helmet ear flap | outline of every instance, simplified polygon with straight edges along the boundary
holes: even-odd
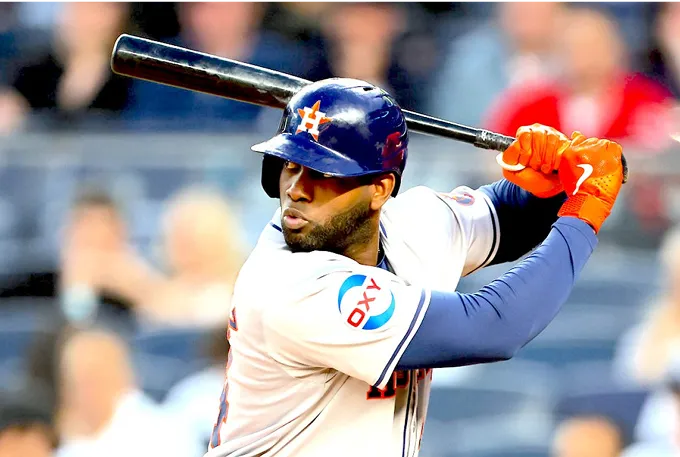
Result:
[[[284,160],[280,158],[266,154],[263,157],[261,180],[261,184],[267,195],[271,198],[279,199],[279,182],[282,169],[284,164]]]

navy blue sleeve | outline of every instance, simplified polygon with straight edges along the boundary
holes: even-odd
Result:
[[[479,188],[480,191],[484,192],[490,199],[495,208],[498,218],[500,230],[500,243],[496,254],[490,265],[513,261],[518,259],[530,251],[546,238],[553,224],[557,219],[557,213],[566,198],[566,194],[562,193],[550,198],[539,198],[509,181],[504,179]]]
[[[400,359],[397,369],[452,367],[510,359],[520,349],[538,335],[552,320],[568,297],[576,279],[597,244],[597,238],[592,228],[581,220],[570,217],[562,217],[555,222],[548,236],[537,249],[502,276],[475,293],[470,294],[433,292],[427,311],[419,328]]]

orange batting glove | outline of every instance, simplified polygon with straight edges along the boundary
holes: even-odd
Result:
[[[519,171],[503,170],[503,175],[506,179],[540,198],[546,198],[554,196],[563,191],[562,183],[555,172],[559,169],[561,156],[570,145],[570,141],[565,135],[553,128],[538,124],[534,124],[530,126],[522,126],[517,130],[516,139],[502,155],[503,162],[508,165],[521,165],[526,167]]]
[[[558,172],[560,180],[568,197],[558,213],[559,216],[571,216],[576,217],[588,223],[598,233],[602,224],[609,215],[622,185],[623,178],[622,147],[618,144],[608,140],[593,138],[588,139],[579,132],[573,132],[571,146],[564,152]]]

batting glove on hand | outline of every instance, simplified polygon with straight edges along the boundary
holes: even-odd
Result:
[[[594,138],[587,138],[579,132],[574,132],[569,148],[563,153],[558,172],[559,178],[568,197],[558,213],[559,216],[571,216],[576,217],[588,223],[598,233],[603,222],[610,214],[623,182],[622,147],[618,144],[612,141]]]
[[[503,174],[504,178],[540,198],[546,198],[554,196],[563,191],[563,186],[556,172],[559,168],[562,155],[569,146],[570,142],[567,136],[553,128],[538,124],[534,124],[530,126],[523,126],[518,129],[515,140],[508,149],[498,156],[499,163],[503,168]]]

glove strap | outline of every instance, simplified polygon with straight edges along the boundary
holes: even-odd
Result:
[[[611,206],[599,199],[591,195],[581,193],[568,198],[562,206],[558,213],[558,216],[571,216],[576,217],[586,222],[593,227],[596,233],[598,233],[602,224],[609,215],[611,211]]]

